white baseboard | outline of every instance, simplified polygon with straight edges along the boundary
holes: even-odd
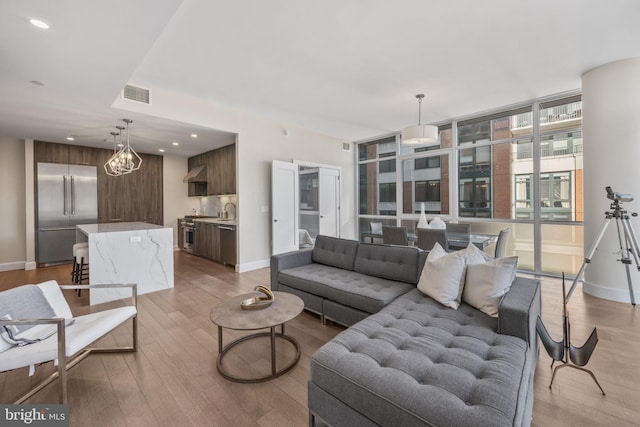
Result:
[[[1,263],[0,266],[0,271],[4,271],[19,270],[25,269],[26,271],[25,262],[11,262],[9,263]]]
[[[240,273],[259,269],[267,267],[271,266],[270,265],[270,259],[265,259],[267,260],[262,260],[249,263],[241,264],[237,264],[236,267],[236,271]]]
[[[24,267],[25,270],[35,270],[37,267],[37,263],[34,261],[30,262],[25,262]]]
[[[613,301],[626,303],[630,303],[631,301],[628,289],[614,289],[606,287],[583,281],[582,288],[584,293],[596,297]],[[636,300],[640,299],[640,290],[633,296]]]

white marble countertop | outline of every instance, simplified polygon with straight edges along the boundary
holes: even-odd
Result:
[[[199,222],[212,223],[216,224],[237,225],[236,220],[234,219],[211,218],[210,218],[196,218],[198,219],[194,219],[194,221]]]
[[[119,222],[113,223],[76,225],[76,241],[87,241],[89,252],[89,283],[94,284],[127,283],[136,283],[138,295],[174,287],[174,250],[173,228],[142,222]],[[93,289],[88,293],[91,305],[128,297],[131,290],[111,289]]]
[[[159,225],[141,222],[118,222],[116,223],[88,224],[81,224],[76,226],[78,230],[87,235],[95,233],[108,233],[112,232],[135,231],[142,230],[161,229],[165,227]]]

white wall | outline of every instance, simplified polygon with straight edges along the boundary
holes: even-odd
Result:
[[[630,213],[640,211],[640,170],[638,166],[640,153],[640,57],[607,64],[586,72],[582,78],[583,93],[584,183],[584,251],[586,255],[594,242],[605,218],[604,213],[609,208],[611,201],[606,198],[605,186],[611,186],[614,192],[634,194],[634,202],[623,203],[623,208]],[[620,247],[616,233],[615,219],[608,227],[585,273],[584,292],[594,296],[621,302],[631,302],[625,267],[619,260]],[[635,286],[635,298],[640,301],[640,276],[633,264],[630,269],[632,281]],[[640,230],[637,218],[631,217],[630,222],[636,230]]]
[[[0,136],[0,217],[2,225],[0,229],[0,271],[24,268],[26,249],[25,241],[26,231],[25,194],[25,145],[23,140],[16,139]]]
[[[296,159],[336,165],[342,167],[341,204],[341,228],[343,237],[355,238],[355,219],[354,170],[353,153],[342,151],[342,143],[339,139],[272,120],[167,90],[151,87],[154,99],[153,105],[137,105],[120,99],[115,102],[114,107],[221,130],[237,134],[237,186],[239,267],[240,271],[267,266],[270,257],[271,207],[271,160],[289,161]],[[268,206],[268,212],[261,211],[263,206]],[[288,131],[288,137],[284,131],[285,127]]]
[[[174,246],[178,244],[177,231],[177,218],[190,213],[192,209],[199,209],[199,199],[187,196],[188,188],[188,184],[183,182],[184,177],[188,171],[187,157],[178,156],[164,155],[163,158],[163,217],[165,226],[174,228]]]

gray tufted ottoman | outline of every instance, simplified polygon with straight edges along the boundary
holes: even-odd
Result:
[[[340,426],[495,426],[529,425],[533,401],[532,378],[537,358],[537,349],[532,349],[525,340],[496,332],[498,320],[464,304],[456,311],[443,306],[414,289],[396,300],[380,311],[344,331],[321,348],[312,358],[309,388],[309,410],[312,424],[316,413],[332,426]]]

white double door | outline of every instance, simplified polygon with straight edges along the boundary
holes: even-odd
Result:
[[[299,168],[298,164],[279,161],[272,162],[272,254],[276,254],[299,249],[300,209],[300,189]],[[318,234],[339,237],[340,233],[340,173],[339,169],[319,167],[318,172]]]

